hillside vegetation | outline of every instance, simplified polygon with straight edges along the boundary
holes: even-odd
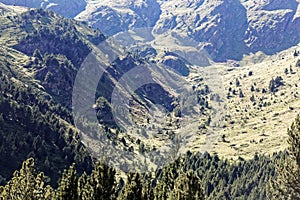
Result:
[[[299,118],[292,124],[299,108],[298,89],[300,58],[297,46],[270,57],[260,54],[244,56],[240,62],[213,63],[210,59],[212,66],[201,68],[192,64],[169,49],[157,50],[149,45],[137,50],[131,49],[124,50],[115,45],[112,50],[123,54],[107,65],[94,93],[95,100],[89,105],[85,105],[97,115],[97,123],[91,123],[88,118],[82,118],[79,124],[88,129],[83,131],[76,128],[72,108],[72,95],[75,79],[85,59],[98,45],[108,41],[102,32],[93,29],[82,22],[64,18],[53,12],[40,9],[27,9],[0,4],[0,133],[0,198],[5,199],[182,199],[264,199],[275,196],[279,198],[288,196],[299,198],[298,182],[299,164]],[[119,127],[113,116],[112,95],[115,87],[125,74],[141,66],[153,73],[153,79],[158,80],[156,84],[145,85],[135,90],[118,85],[120,90],[129,92],[131,98],[130,105],[130,117],[136,126]],[[179,92],[169,86],[169,80],[178,80],[177,84],[183,87],[191,87],[195,103],[189,109],[180,103]],[[123,154],[116,154],[112,151],[102,152],[104,144],[111,144],[115,149],[122,150]],[[172,75],[174,79],[164,76],[156,71],[151,63]],[[152,121],[152,117],[161,114],[165,110],[167,115]],[[212,9],[225,9],[227,4],[220,0],[220,7]],[[131,5],[138,12],[144,4]],[[87,87],[82,94],[83,100],[91,89]],[[184,102],[190,103],[189,94],[185,94]],[[160,157],[170,148],[169,157]],[[185,109],[193,113],[183,118]],[[161,161],[171,159],[165,165],[160,166]],[[239,0],[230,2],[240,4]],[[223,55],[220,51],[217,56]],[[286,131],[291,123],[291,128]]]

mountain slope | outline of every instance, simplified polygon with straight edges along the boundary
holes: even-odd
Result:
[[[8,5],[22,6],[26,7],[35,8],[39,8],[48,9],[57,12],[57,13],[69,18],[72,18],[85,9],[86,4],[85,0],[49,0],[2,0],[1,2]]]
[[[108,20],[123,19],[110,28],[111,34],[133,28],[137,29],[148,24],[154,25],[152,39],[137,50],[122,52],[122,56],[110,63],[101,78],[96,91],[96,100],[88,105],[92,113],[96,110],[101,126],[100,132],[115,140],[118,147],[131,151],[138,152],[141,145],[146,153],[150,153],[154,148],[166,146],[166,141],[170,140],[174,142],[177,134],[185,135],[189,143],[180,150],[184,152],[190,149],[194,151],[211,150],[221,155],[236,158],[242,155],[246,157],[252,156],[256,152],[269,153],[284,149],[285,134],[281,134],[295,116],[298,105],[296,87],[298,74],[297,57],[293,55],[297,47],[293,47],[272,57],[266,56],[298,43],[298,6],[297,2],[291,0],[286,3],[270,1],[265,1],[255,5],[253,1],[220,1],[216,2],[200,1],[192,1],[185,5],[177,1],[138,1],[133,4],[128,1],[113,3],[107,1],[90,3],[90,8],[79,15],[83,21],[85,16],[93,23],[100,19],[104,29]],[[27,62],[24,69],[43,91],[49,94],[55,103],[59,103],[70,112],[72,88],[76,73],[94,45],[100,44],[105,39],[102,34],[89,28],[82,28],[82,23],[60,18],[51,12],[37,10],[15,17],[4,14],[2,21],[7,27],[1,33],[0,42],[13,52],[17,50],[18,57],[23,58],[22,62]],[[130,117],[136,126],[120,128],[113,117],[112,95],[115,87],[127,73],[141,65],[147,65],[148,61],[170,67],[184,75],[180,80],[186,80],[197,94],[201,115],[194,119],[195,123],[189,123],[182,129],[178,128],[180,124],[180,105],[177,101],[176,94],[168,84],[169,79],[159,74],[154,75],[160,84],[142,87],[133,94]],[[204,47],[214,60],[242,59],[238,62],[216,63],[211,68],[203,69],[196,66],[176,55],[172,51],[184,43],[168,43],[163,34],[171,30],[179,33],[167,35],[177,38],[186,37],[204,43]],[[98,150],[97,138],[87,133],[86,146],[94,152]],[[163,124],[158,121],[152,122],[150,117],[164,113],[164,109],[170,113],[165,119],[169,123]],[[276,87],[277,91],[270,91],[270,82],[278,76],[283,78]],[[153,137],[141,141],[137,134],[146,132]],[[152,5],[156,6],[155,17],[150,17]],[[129,21],[125,23],[126,13],[130,13]],[[232,7],[237,9],[227,14]],[[6,10],[9,14],[9,7],[3,6]],[[165,105],[163,109],[155,104]],[[170,49],[161,49],[166,45]],[[251,52],[257,54],[244,55]],[[133,153],[133,157],[141,155]],[[95,16],[89,14],[95,11]],[[154,123],[154,128],[148,125]],[[269,40],[276,37],[276,41]]]
[[[220,132],[220,136],[224,135],[223,142],[221,138],[217,149],[222,149],[222,151],[218,151],[220,155],[226,156],[230,155],[234,157],[241,155],[245,157],[251,156],[255,151],[263,153],[270,153],[282,150],[286,147],[286,140],[287,136],[284,130],[287,129],[297,115],[300,104],[298,96],[299,74],[299,58],[298,54],[299,46],[296,46],[271,57],[266,57],[263,61],[256,64],[247,64],[243,67],[237,68],[224,68],[223,75],[223,79],[226,92],[226,104],[229,111],[226,115],[227,126]]]
[[[16,13],[13,7],[2,6],[7,10],[0,17],[2,28],[0,32],[0,42],[1,48],[0,52],[1,98],[0,102],[1,112],[1,148],[0,152],[1,162],[1,177],[5,179],[10,177],[14,170],[18,168],[25,159],[29,157],[34,157],[37,162],[37,168],[44,171],[46,175],[51,177],[51,184],[55,185],[65,168],[75,162],[80,173],[84,171],[89,172],[92,168],[93,163],[90,154],[79,140],[79,133],[74,129],[72,116],[65,98],[59,99],[55,90],[57,86],[52,84],[57,81],[53,75],[58,72],[58,76],[69,71],[73,73],[76,71],[72,62],[76,62],[71,55],[74,51],[66,55],[58,55],[59,52],[53,52],[49,45],[55,46],[55,38],[48,40],[37,37],[33,40],[41,45],[33,52],[28,53],[19,51],[26,45],[25,49],[31,51],[26,43],[26,39],[30,40],[32,34],[38,35],[41,34],[51,36],[51,30],[63,30],[63,22],[68,22],[71,29],[64,33],[76,32],[77,36],[79,33],[74,30],[75,23],[63,19],[52,12],[48,12],[41,10],[31,10],[25,12],[17,8]],[[91,40],[96,42],[99,38],[99,33],[95,33],[87,28],[83,28],[84,31],[91,33]],[[57,44],[65,40],[75,45],[75,42],[61,34],[60,40]],[[60,80],[65,83],[72,78],[67,76]],[[83,42],[78,44],[85,46],[88,51],[88,43]],[[69,87],[59,88],[59,91],[68,91]],[[46,77],[47,83],[44,82],[43,73],[47,73]],[[49,49],[47,49],[42,45],[46,45]],[[52,77],[48,73],[53,72]]]
[[[170,1],[142,1],[135,4],[141,4],[139,13],[130,2],[125,0],[117,3],[112,3],[109,1],[88,1],[87,9],[78,15],[76,19],[89,22],[94,28],[98,28],[108,35],[112,35],[122,31],[144,27],[153,27],[155,33],[161,34],[171,30],[186,37],[192,38],[196,41],[201,42],[207,51],[215,61],[237,60],[241,60],[245,54],[254,53],[261,51],[266,54],[270,55],[288,48],[299,43],[299,25],[300,21],[299,14],[299,3],[295,0],[290,0],[282,2],[273,0],[267,1],[242,1],[238,0],[226,1],[206,1],[200,0],[187,2],[174,0]]]
[[[156,23],[159,18],[161,11],[160,6],[156,0],[148,0],[132,1],[127,0],[123,1],[88,1],[88,5],[85,11],[81,12],[75,19],[87,21],[91,24],[92,27],[101,29],[105,34],[113,35],[119,32],[128,30],[130,29],[148,27],[153,27]]]
[[[88,22],[94,28],[98,28],[108,35],[113,35],[120,32],[142,28],[153,28],[154,33],[161,35],[170,30],[187,38],[191,38],[200,43],[215,61],[237,60],[241,60],[245,54],[254,53],[261,51],[268,55],[284,50],[299,43],[300,21],[299,2],[295,0],[281,1],[270,0],[257,2],[253,0],[209,1],[199,0],[186,2],[175,0],[167,1],[147,0],[135,1],[123,0],[115,2],[107,1],[82,1],[69,2],[65,1],[61,2],[28,1],[26,4],[30,7],[39,7],[51,9],[65,16]],[[24,6],[24,1],[16,1],[14,4]],[[8,1],[0,1],[12,5],[13,1]],[[72,5],[71,10],[69,5]]]
[[[96,135],[88,116],[89,112],[85,112],[81,121],[76,124],[73,118],[71,109],[75,106],[72,97],[75,81],[79,71],[84,73],[85,62],[93,50],[97,49],[95,45],[108,44],[102,33],[85,26],[83,23],[61,17],[53,12],[40,9],[22,10],[2,5],[3,8],[8,8],[0,17],[3,27],[0,31],[1,56],[3,60],[2,73],[5,78],[4,84],[3,115],[3,134],[8,131],[9,137],[3,140],[3,145],[7,145],[11,142],[10,137],[16,131],[23,136],[11,139],[17,144],[7,151],[3,151],[3,158],[7,159],[7,152],[17,152],[14,158],[17,162],[12,162],[7,170],[12,170],[30,155],[37,159],[38,166],[53,177],[55,182],[63,167],[67,166],[72,162],[78,163],[79,168],[90,169],[91,165],[91,155],[103,157],[104,155],[97,155],[105,144],[98,138],[108,138],[105,142],[111,143],[119,149],[133,156],[127,161],[135,165],[143,162],[143,158],[139,152],[142,145],[145,154],[150,154],[157,148],[172,148],[165,143],[169,142],[172,146],[175,136],[174,131],[180,124],[179,110],[185,108],[180,103],[179,92],[193,87],[181,76],[175,72],[182,70],[187,76],[188,72],[185,61],[181,60],[174,54],[166,55],[170,69],[161,63],[150,63],[140,55],[154,49],[147,49],[143,52],[131,52],[125,51],[119,46],[115,46],[113,50],[120,53],[115,59],[105,64],[102,76],[85,76],[81,85],[87,87],[80,91],[78,100],[88,98],[90,93],[93,99],[82,106],[97,116]],[[129,114],[125,115],[125,119],[130,119],[118,123],[113,116],[113,93],[116,87],[124,97],[131,99],[124,105],[130,107]],[[186,110],[196,110],[202,106],[202,112],[209,112],[203,81],[200,80],[194,89],[199,99],[194,107]],[[135,89],[135,84],[128,86],[122,75],[135,72],[147,73],[148,78],[136,76],[137,80],[146,80],[151,81]],[[116,165],[120,165],[120,154],[112,154],[108,155]],[[156,114],[162,111],[166,116],[166,122],[162,123],[155,118]],[[183,68],[172,70],[173,59],[182,64]],[[108,53],[105,49],[98,48],[98,56]],[[50,163],[57,163],[59,169],[43,165]],[[75,125],[84,127],[88,129],[81,129],[81,134],[75,130]],[[139,131],[148,133],[147,138],[135,133]],[[93,66],[96,66],[106,59],[100,57]],[[19,112],[27,113],[21,121]],[[6,177],[12,171],[7,171],[2,175]],[[119,85],[119,81],[125,81],[125,85]],[[29,88],[24,91],[15,88]],[[172,88],[172,84],[182,89]],[[36,146],[41,143],[42,150]],[[19,152],[19,148],[27,149]],[[58,173],[55,177],[50,173]],[[132,163],[132,159],[139,160]],[[171,76],[162,76],[166,73]],[[127,126],[134,123],[136,126]],[[90,87],[90,83],[96,87]],[[59,154],[60,149],[64,152]],[[86,73],[91,69],[87,68]],[[152,137],[150,141],[148,136]]]

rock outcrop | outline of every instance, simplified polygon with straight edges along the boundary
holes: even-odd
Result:
[[[84,0],[1,0],[2,3],[9,5],[23,6],[27,7],[36,8],[40,8],[52,10],[58,13],[59,14],[69,18],[72,18],[79,14],[79,13],[85,9],[86,5],[86,1]]]
[[[9,4],[24,5],[31,7],[40,7],[50,9],[68,17],[73,17],[76,15],[75,19],[88,22],[94,28],[98,28],[107,35],[113,35],[125,31],[148,27],[153,28],[153,33],[159,35],[169,31],[174,32],[184,37],[193,39],[201,44],[214,61],[241,60],[245,54],[254,53],[261,51],[267,54],[273,54],[300,43],[299,35],[300,31],[300,9],[298,0],[220,0],[216,1],[200,0],[171,0],[167,1],[159,0],[138,0],[134,1],[130,0],[111,1],[105,0],[102,1],[80,0],[73,1],[69,0],[60,1],[56,0],[26,0],[17,0],[13,1],[7,0],[0,0],[1,2]]]
[[[149,27],[153,27],[156,23],[161,13],[160,6],[156,0],[147,0],[131,1],[125,0],[121,2],[101,1],[88,5],[87,9],[76,17],[76,19],[88,21],[93,28],[98,28],[106,34],[109,35],[113,35],[119,32],[124,31],[135,28]]]

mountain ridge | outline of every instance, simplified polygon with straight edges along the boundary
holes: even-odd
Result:
[[[292,0],[281,2],[272,0],[268,1],[241,1],[237,0],[231,1],[192,1],[186,2],[173,0],[175,1],[142,1],[145,5],[145,7],[152,8],[153,19],[157,18],[157,10],[161,11],[158,18],[153,26],[146,23],[143,27],[153,28],[154,32],[161,34],[166,31],[171,31],[177,33],[184,33],[185,37],[189,37],[203,44],[206,50],[212,57],[214,61],[241,60],[244,55],[261,51],[268,55],[271,55],[293,46],[300,42],[297,36],[300,31],[299,26],[300,20],[297,14],[299,9],[299,2]],[[121,22],[122,15],[128,15],[138,19],[139,14],[130,8],[130,1],[122,1],[118,4],[109,3],[108,1],[98,2],[94,1],[88,4],[92,6],[77,16],[76,19],[90,22],[92,27],[102,29],[107,35],[111,35],[131,29],[141,28],[140,25],[131,24]],[[106,13],[105,17],[101,15],[94,16],[89,13],[95,13],[100,7],[106,7]],[[112,24],[108,31],[105,24]],[[106,19],[109,15],[110,22]],[[147,15],[148,11],[144,13]]]

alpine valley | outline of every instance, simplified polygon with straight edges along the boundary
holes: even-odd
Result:
[[[128,200],[169,199],[179,200],[208,199],[300,199],[299,185],[300,177],[300,119],[298,115],[300,107],[299,91],[300,67],[300,2],[295,0],[116,0],[0,0],[0,183],[0,199],[124,199]],[[101,77],[97,72],[101,67]],[[96,122],[91,119],[95,115]]]

